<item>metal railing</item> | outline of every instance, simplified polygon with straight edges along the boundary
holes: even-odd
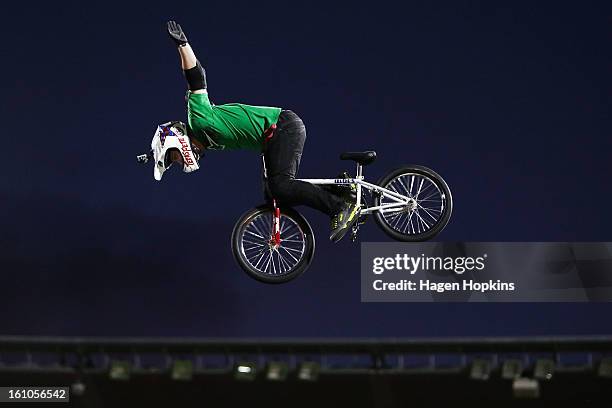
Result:
[[[120,361],[129,364],[131,374],[159,373],[169,371],[176,361],[188,361],[194,374],[228,374],[238,365],[247,362],[255,367],[265,368],[272,362],[282,362],[290,371],[297,370],[304,363],[316,363],[320,374],[405,374],[424,373],[443,374],[464,372],[479,364],[489,372],[501,371],[507,361],[519,364],[522,372],[534,370],[538,361],[552,362],[555,372],[593,372],[612,355],[612,336],[568,337],[482,338],[360,339],[216,339],[166,338],[103,338],[0,336],[0,371],[27,371],[97,373],[109,370],[113,362]]]

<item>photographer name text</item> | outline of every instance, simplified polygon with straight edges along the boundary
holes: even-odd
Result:
[[[448,277],[459,276],[467,272],[477,273],[484,270],[486,266],[487,253],[477,257],[465,257],[411,256],[404,254],[397,254],[392,257],[375,257],[372,261],[372,274],[381,275],[389,271],[401,271],[413,276],[421,271],[432,272],[448,272]],[[390,282],[382,279],[376,279],[372,282],[372,286],[375,291],[425,291],[441,293],[448,292],[471,291],[469,292],[513,291],[517,288],[515,283],[498,280],[481,281],[472,279],[452,282],[441,282],[428,279],[401,279]]]

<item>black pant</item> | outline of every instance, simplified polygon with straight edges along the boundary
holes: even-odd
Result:
[[[295,179],[299,166],[306,137],[305,127],[301,119],[292,111],[282,110],[273,137],[264,144],[264,155],[267,172],[267,180],[269,191],[273,198],[277,200],[278,204],[288,206],[305,205],[323,212],[331,216],[337,213],[345,202],[339,197],[315,185]]]

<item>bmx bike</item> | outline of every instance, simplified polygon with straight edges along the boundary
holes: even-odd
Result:
[[[440,175],[428,168],[417,165],[405,166],[392,171],[383,177],[375,184],[365,181],[362,168],[372,163],[377,158],[374,151],[342,153],[340,160],[353,160],[356,164],[356,176],[330,179],[298,179],[327,188],[347,188],[354,191],[357,204],[360,208],[357,221],[351,231],[352,241],[356,239],[359,229],[368,215],[373,214],[376,223],[387,235],[395,240],[413,242],[432,239],[448,224],[452,210],[452,197],[448,185]],[[267,195],[267,203],[251,209],[244,213],[234,226],[231,241],[233,254],[240,267],[251,277],[264,283],[283,283],[296,278],[308,268],[313,259],[315,248],[314,234],[307,220],[292,207],[279,208],[275,200]],[[266,183],[266,170],[264,161],[264,183]]]

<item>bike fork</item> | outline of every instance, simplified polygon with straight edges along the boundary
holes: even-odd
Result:
[[[271,227],[272,235],[270,238],[270,244],[275,246],[277,248],[279,247],[281,242],[280,233],[280,210],[277,205],[275,199],[272,199],[273,206],[272,223]],[[264,179],[267,179],[267,170],[265,160],[265,155],[263,154],[261,155],[263,167],[263,173]]]
[[[271,243],[277,247],[281,244],[280,232],[280,208],[277,207],[276,200],[273,199],[273,205],[272,228],[272,232]]]

